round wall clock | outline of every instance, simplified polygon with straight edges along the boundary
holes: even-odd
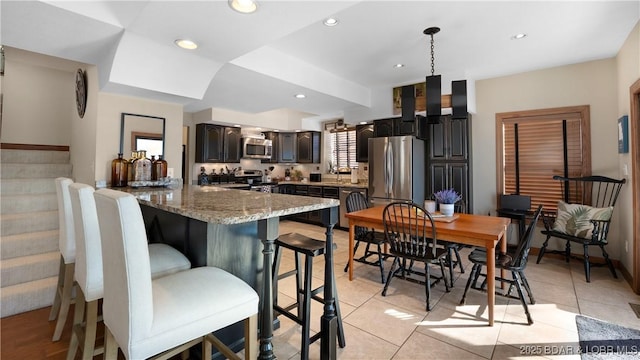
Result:
[[[76,93],[76,100],[78,115],[82,118],[84,117],[86,106],[87,97],[86,78],[86,73],[82,69],[78,69],[76,73],[76,77],[75,81],[76,85],[75,89]]]

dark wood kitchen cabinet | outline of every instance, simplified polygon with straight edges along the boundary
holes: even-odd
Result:
[[[453,188],[462,195],[465,207],[464,212],[473,212],[471,187],[472,178],[470,145],[471,123],[471,117],[453,119],[450,115],[440,116],[439,122],[434,124],[428,124],[427,159],[427,183],[426,194],[429,196],[438,190]]]
[[[223,127],[211,124],[199,123],[201,124],[196,124],[196,142],[195,161],[196,163],[219,162],[223,162],[223,149],[224,129]]]
[[[237,127],[224,127],[223,154],[223,162],[239,163],[242,155],[241,140],[241,128]]]
[[[464,162],[451,163],[439,162],[435,162],[430,164],[428,168],[429,184],[426,194],[430,195],[440,190],[453,188],[462,195],[462,198],[466,207],[462,212],[470,212],[470,188],[469,183],[470,179],[469,174],[469,165]]]
[[[403,121],[401,117],[397,117],[393,118],[373,120],[374,133],[373,136],[376,137],[403,136],[415,136],[421,139],[425,139],[427,131],[426,128],[426,119],[423,118],[410,121]]]
[[[279,162],[290,163],[296,162],[297,146],[297,138],[296,133],[280,133],[278,137],[279,145],[279,149],[278,158]]]
[[[356,162],[368,162],[368,140],[373,137],[374,133],[374,128],[373,124],[368,124],[364,125],[356,125]]]
[[[303,132],[297,133],[297,163],[320,163],[321,150],[320,139],[320,132],[312,131]]]
[[[241,129],[238,127],[228,127],[212,124],[201,123],[196,125],[196,140],[195,163],[202,163],[239,162],[241,157]]]
[[[271,140],[272,142],[272,154],[270,159],[263,159],[262,158],[261,163],[278,163],[279,161],[279,134],[278,132],[264,132],[265,136],[265,139]]]
[[[469,120],[466,118],[458,119],[454,119],[449,116],[443,116],[438,124],[429,124],[429,159],[437,161],[462,160],[467,160],[469,143],[468,138],[468,124]]]
[[[374,137],[387,137],[395,135],[393,117],[388,119],[381,119],[373,121],[374,125]]]

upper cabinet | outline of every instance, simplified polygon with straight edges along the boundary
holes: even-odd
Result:
[[[356,125],[356,162],[368,162],[368,139],[373,137],[374,133],[374,124],[368,124],[364,125]]]
[[[280,150],[279,141],[279,133],[277,132],[264,132],[265,136],[265,139],[271,140],[272,142],[272,150],[271,154],[272,154],[270,159],[263,159],[262,158],[261,163],[278,163],[279,161],[279,148]]]
[[[429,141],[429,156],[430,160],[466,160],[468,157],[468,124],[469,120],[466,118],[458,119],[454,119],[449,116],[442,116],[440,122],[436,124],[430,124]]]
[[[278,137],[279,145],[278,160],[279,162],[292,163],[296,162],[297,144],[297,138],[296,133],[280,133]]]
[[[199,123],[201,124],[196,124],[196,142],[195,161],[196,163],[217,162],[222,162],[223,156],[223,147],[224,129],[223,127],[211,124]]]
[[[374,137],[380,137],[399,136],[410,135],[415,136],[421,139],[425,139],[427,131],[425,118],[408,121],[404,121],[399,117],[394,118],[373,120],[373,129]]]
[[[277,162],[290,163],[320,163],[321,155],[321,133],[314,131],[305,131],[307,132],[289,133],[284,133],[282,132],[277,134],[278,145],[278,149],[272,153],[277,154]]]
[[[200,163],[239,162],[241,157],[241,129],[237,127],[227,127],[211,124],[201,123],[196,125],[196,141],[195,162]]]
[[[374,137],[387,137],[395,135],[394,126],[394,122],[392,118],[388,119],[382,119],[374,121]]]
[[[301,132],[297,133],[297,163],[320,163],[321,152],[320,137],[320,132],[309,131],[307,132]]]
[[[224,143],[223,158],[224,162],[228,162],[235,163],[240,162],[242,154],[241,140],[241,128],[237,127],[224,127]]]

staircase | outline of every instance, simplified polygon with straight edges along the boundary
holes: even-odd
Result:
[[[0,240],[0,283],[1,287],[0,318],[52,305],[54,296],[59,265],[57,200],[54,179],[58,177],[71,177],[72,170],[69,151],[25,150],[1,149],[0,154],[0,209],[1,217]]]

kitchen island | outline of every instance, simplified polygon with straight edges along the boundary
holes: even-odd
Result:
[[[321,359],[335,359],[337,322],[333,281],[333,228],[338,220],[339,200],[290,195],[236,190],[207,186],[187,186],[181,189],[121,189],[135,195],[141,205],[150,242],[161,242],[169,244],[185,253],[194,266],[216,266],[230,272],[247,282],[260,294],[260,359],[275,359],[272,343],[273,305],[273,295],[272,270],[274,242],[279,235],[279,218],[283,216],[317,210],[321,211],[323,224],[326,228],[325,280],[324,295],[326,302],[321,320],[322,337],[321,342]],[[231,329],[230,347],[242,347],[243,339],[234,339],[233,334],[239,332]]]

